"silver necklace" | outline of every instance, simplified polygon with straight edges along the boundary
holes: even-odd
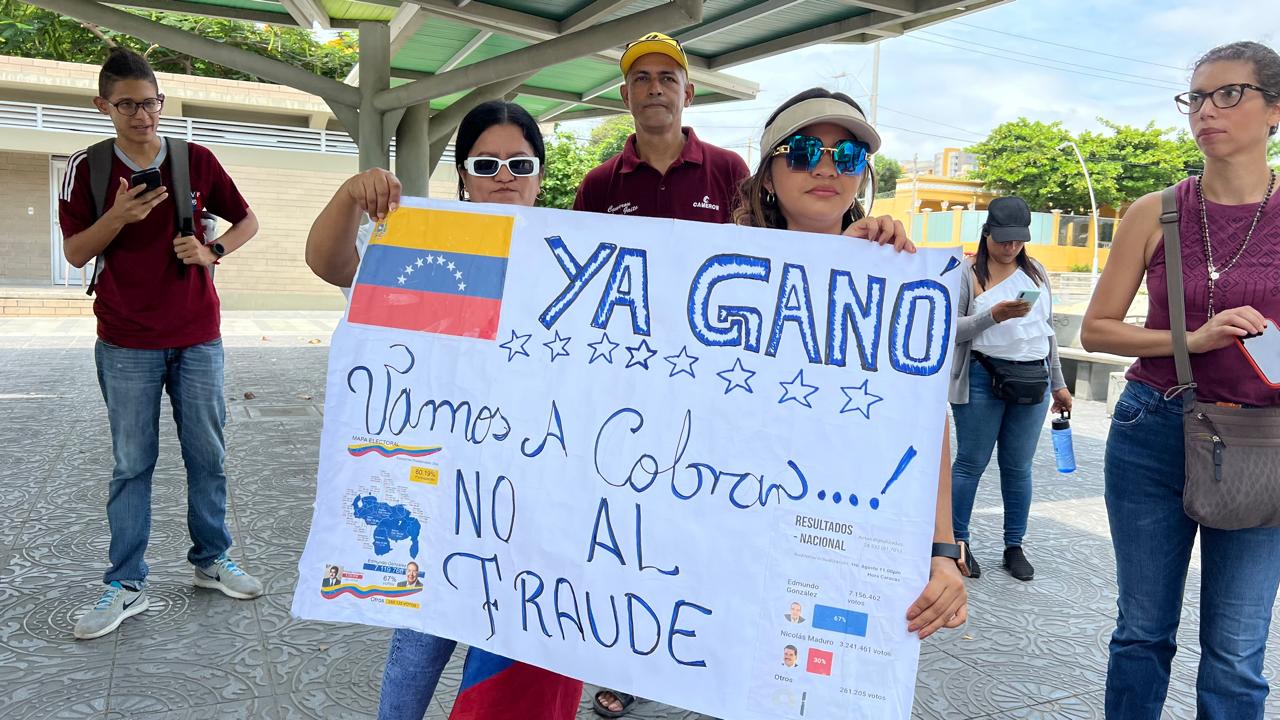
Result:
[[[1215,313],[1214,300],[1216,282],[1237,263],[1242,256],[1249,243],[1273,192],[1276,181],[1276,173],[1272,170],[1269,174],[1269,182],[1263,198],[1258,207],[1244,240],[1226,264],[1220,268],[1215,264],[1209,234],[1206,206],[1202,188],[1203,180],[1198,177],[1195,184],[1199,208],[1203,241],[1208,273],[1208,316],[1213,317]]]

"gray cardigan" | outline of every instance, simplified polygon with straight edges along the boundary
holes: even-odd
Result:
[[[969,400],[969,373],[972,341],[983,332],[997,323],[989,312],[978,315],[971,314],[974,291],[973,259],[964,262],[961,282],[957,300],[958,310],[958,324],[949,393],[949,402],[956,404],[966,404]],[[1049,358],[1051,390],[1056,390],[1066,387],[1057,348],[1056,335],[1049,323],[1050,353]],[[1046,285],[1043,289],[1044,302],[1049,302],[1050,317],[1052,317],[1052,289]],[[1032,263],[1047,276],[1043,266],[1032,258]]]

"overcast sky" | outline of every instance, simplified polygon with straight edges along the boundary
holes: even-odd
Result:
[[[1185,117],[1176,112],[1171,96],[1186,89],[1190,64],[1209,47],[1245,38],[1280,48],[1280,2],[1273,0],[1016,0],[1011,3],[882,42],[878,126],[884,141],[881,153],[908,162],[915,153],[924,161],[946,146],[968,146],[982,139],[996,125],[1022,116],[1045,121],[1059,120],[1074,131],[1098,127],[1097,117],[1141,126],[1153,120],[1161,127],[1185,127]],[[871,46],[821,45],[729,69],[727,73],[758,82],[761,90],[757,100],[686,110],[685,120],[702,138],[745,153],[747,143],[757,143],[765,119],[780,103],[798,91],[817,85],[851,94],[867,108],[873,66]],[[591,120],[565,124],[574,134],[585,135]]]

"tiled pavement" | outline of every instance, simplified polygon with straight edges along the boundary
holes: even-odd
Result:
[[[106,554],[105,489],[110,466],[109,436],[92,363],[92,323],[81,320],[30,321],[0,318],[0,719],[15,718],[367,718],[375,707],[388,632],[380,629],[297,621],[289,616],[290,596],[310,514],[328,335],[334,314],[229,314],[226,322],[230,519],[238,558],[267,581],[267,596],[245,603],[191,587],[185,558],[184,478],[170,421],[163,422],[165,437],[156,474],[151,547],[153,608],[109,636],[84,643],[70,639],[75,617],[96,596]],[[975,550],[985,569],[983,579],[970,582],[970,620],[966,628],[940,634],[923,648],[915,718],[1102,718],[1101,694],[1114,601],[1114,570],[1101,494],[1101,461],[1106,422],[1101,404],[1080,402],[1074,424],[1080,472],[1067,477],[1055,473],[1046,432],[1035,462],[1036,496],[1027,548],[1038,572],[1035,582],[1019,584],[998,569],[1001,512],[996,477],[984,478],[974,519]],[[1194,561],[1166,717],[1193,718],[1199,572]],[[447,673],[430,718],[444,718],[461,670],[456,661]],[[694,714],[644,701],[636,717],[696,719]],[[1271,678],[1280,664],[1274,651],[1267,664]],[[1280,701],[1272,701],[1267,716],[1280,717]]]

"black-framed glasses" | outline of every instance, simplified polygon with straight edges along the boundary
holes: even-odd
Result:
[[[837,172],[844,175],[858,175],[865,170],[870,149],[868,144],[858,140],[846,139],[837,142],[834,148],[824,147],[821,138],[798,134],[790,137],[773,151],[772,156],[784,155],[789,170],[810,173],[816,168],[824,153],[830,152]]]
[[[536,175],[539,171],[541,164],[539,158],[531,156],[518,156],[503,160],[491,157],[469,157],[464,162],[464,166],[469,175],[480,177],[492,177],[497,175],[501,168],[505,166],[514,177],[526,177]]]
[[[140,109],[144,110],[149,114],[155,115],[161,111],[165,98],[164,94],[160,94],[159,96],[138,101],[131,99],[126,99],[118,101],[114,103],[106,100],[107,104],[111,105],[121,114],[127,117],[134,117]]]
[[[1206,99],[1211,99],[1214,106],[1220,109],[1227,109],[1237,106],[1242,100],[1245,94],[1245,90],[1254,90],[1268,97],[1276,97],[1277,93],[1262,87],[1248,83],[1235,83],[1224,85],[1208,93],[1191,91],[1175,96],[1175,103],[1182,114],[1189,114],[1200,111]]]

